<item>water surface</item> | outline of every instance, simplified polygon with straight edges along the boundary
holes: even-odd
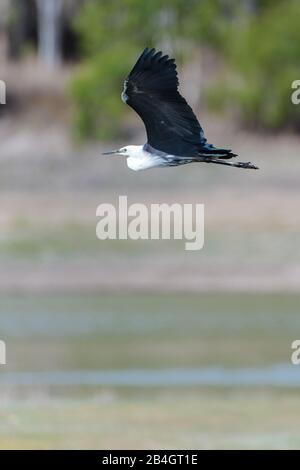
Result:
[[[118,295],[34,296],[2,297],[0,309],[0,338],[6,342],[7,352],[7,365],[0,368],[0,383],[20,385],[71,385],[75,387],[83,385],[127,385],[136,386],[159,385],[242,385],[299,386],[300,368],[291,365],[291,342],[300,336],[299,296],[283,294],[219,294],[211,293],[198,295]]]

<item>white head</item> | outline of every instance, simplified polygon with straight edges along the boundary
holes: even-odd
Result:
[[[128,145],[130,146],[123,147],[117,150],[115,150],[101,153],[104,155],[121,155],[129,157],[135,157],[139,155],[143,146],[139,145]]]

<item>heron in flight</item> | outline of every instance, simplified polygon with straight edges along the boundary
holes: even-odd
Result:
[[[227,149],[217,148],[207,142],[202,128],[190,106],[178,91],[178,79],[175,60],[154,49],[146,48],[140,56],[125,81],[122,96],[122,101],[134,109],[144,122],[147,135],[147,143],[143,145],[131,145],[112,151],[104,152],[105,155],[112,154],[126,156],[128,168],[137,171],[157,167],[165,167],[176,166],[196,162],[213,163],[248,169],[256,169],[258,168],[249,162],[235,162],[227,161],[238,156]]]

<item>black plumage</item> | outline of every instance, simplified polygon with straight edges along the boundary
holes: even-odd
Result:
[[[229,150],[216,148],[207,142],[203,130],[192,109],[178,91],[178,79],[175,60],[153,49],[146,48],[139,58],[125,81],[122,96],[123,101],[136,111],[144,122],[149,146],[156,150],[180,157],[182,164],[185,158],[190,161],[201,161],[242,166],[241,164],[222,161],[218,159],[229,159],[236,156]]]

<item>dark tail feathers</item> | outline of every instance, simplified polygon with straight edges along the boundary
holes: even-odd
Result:
[[[208,163],[213,163],[231,166],[234,167],[242,168],[247,169],[259,169],[258,167],[254,165],[250,162],[231,162],[225,161],[220,158],[216,159],[217,158],[204,158],[200,160],[198,160]]]
[[[226,160],[233,158],[237,156],[236,154],[232,153],[232,151],[228,149],[222,149],[216,148],[209,144],[206,148],[204,146],[199,153],[199,161],[203,161],[203,162],[220,164],[225,165],[242,168],[249,169],[259,169],[250,162],[227,162]]]
[[[207,157],[214,157],[222,159],[230,159],[237,156],[237,154],[232,153],[232,151],[228,149],[221,149],[210,146],[206,149],[207,148],[202,149],[199,153],[200,156]]]

